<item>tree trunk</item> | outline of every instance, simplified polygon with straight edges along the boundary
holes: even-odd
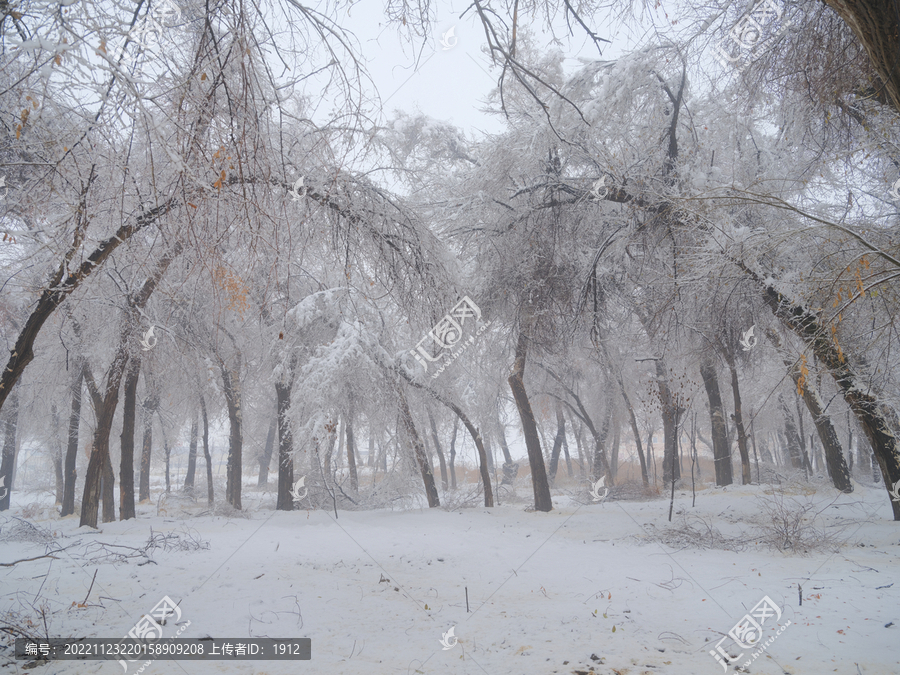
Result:
[[[734,411],[733,418],[736,428],[738,440],[739,453],[741,458],[742,476],[742,484],[746,485],[752,483],[752,478],[747,437],[743,423],[742,412],[742,403],[740,393],[738,376],[735,364],[734,355],[726,348],[722,351],[730,371],[732,392],[734,401]]]
[[[139,482],[139,494],[138,498],[139,502],[149,501],[150,497],[150,486],[149,486],[152,452],[152,435],[153,417],[157,408],[159,399],[155,394],[151,394],[144,402],[142,406],[143,430],[141,460]]]
[[[290,511],[294,509],[292,492],[294,480],[293,467],[293,448],[290,421],[287,416],[290,406],[292,384],[276,382],[278,453],[278,484],[276,510]]]
[[[532,483],[535,502],[535,510],[545,512],[552,511],[552,501],[546,471],[536,424],[524,383],[524,378],[527,350],[527,338],[524,332],[520,332],[518,339],[512,373],[508,379],[521,421],[531,470]]]
[[[611,424],[612,414],[611,400],[607,405],[607,409],[602,426],[599,432],[594,435],[595,442],[592,467],[593,466],[592,480],[595,482],[601,478],[606,477],[609,481],[611,478],[611,474],[609,465],[605,450],[605,445],[607,441]]]
[[[97,528],[101,491],[101,479],[109,459],[109,440],[113,419],[118,401],[118,382],[114,382],[116,388],[108,390],[96,412],[97,418],[97,425],[94,433],[92,449],[88,466],[85,476],[85,485],[83,494],[80,526],[88,525],[93,528]],[[104,523],[108,514],[104,511]]]
[[[210,451],[209,446],[208,423],[207,408],[206,410],[205,399],[201,394],[200,399],[200,405],[203,427],[202,439],[206,466],[208,497],[208,506],[212,507],[214,503],[214,490]]]
[[[677,428],[680,417],[668,383],[668,373],[667,368],[663,360],[657,358],[655,365],[662,415],[664,438],[663,471],[663,483],[668,486],[672,481],[680,478],[680,469],[677,459]]]
[[[795,469],[800,469],[804,468],[803,460],[801,452],[801,442],[799,433],[793,415],[788,406],[782,393],[778,396],[779,405],[781,409],[784,421],[784,426],[787,448],[791,465]]]
[[[422,476],[429,507],[434,508],[440,506],[439,498],[433,475],[429,467],[423,444],[415,426],[405,395],[402,389],[402,384],[397,382],[397,390],[399,401],[400,413],[402,425],[413,447],[416,461]],[[489,476],[485,488],[486,492],[490,490]]]
[[[715,366],[710,357],[706,355],[701,359],[700,371],[709,402],[710,411],[715,472],[717,486],[725,486],[733,483],[732,466],[730,449],[728,445],[724,408],[722,403]]]
[[[804,427],[804,422],[799,395],[795,395],[795,405],[797,413],[797,420],[799,428],[799,436],[801,453],[804,471],[806,472],[807,478],[814,473],[810,460],[810,456],[807,449],[806,437]]]
[[[134,358],[129,365],[125,378],[123,404],[123,420],[120,441],[121,456],[120,465],[120,520],[135,519],[134,465],[135,419],[136,411],[137,387],[141,363],[139,358]]]
[[[10,398],[10,402],[6,412],[4,423],[4,440],[0,462],[0,511],[7,511],[10,507],[11,494],[14,484],[14,469],[16,461],[17,430],[19,411],[19,394],[15,391]]]
[[[519,467],[518,463],[513,462],[505,436],[505,428],[500,419],[498,414],[496,417],[497,431],[497,435],[504,458],[504,463],[502,467],[502,476],[501,485],[513,485],[517,476]]]
[[[449,467],[451,483],[451,490],[457,490],[457,485],[455,469],[455,459],[456,453],[455,448],[459,419],[455,418],[451,439],[449,457]]]
[[[74,507],[77,473],[76,466],[81,414],[81,407],[84,371],[79,362],[77,372],[70,388],[70,392],[72,400],[68,429],[64,471],[64,488],[63,501],[60,516],[64,517],[74,513]]]
[[[617,473],[619,457],[620,439],[620,426],[617,419],[614,428],[614,435],[610,461],[611,481],[611,485],[615,485]]]
[[[197,457],[199,425],[198,420],[198,411],[195,409],[192,415],[190,432],[188,461],[185,479],[183,487],[184,491],[192,491],[195,483],[196,463]]]
[[[52,457],[55,479],[55,504],[62,504],[64,488],[63,469],[62,463],[63,461],[63,454],[60,437],[60,421],[58,408],[55,403],[51,403],[51,416],[53,453]]]
[[[439,439],[434,419],[430,410],[428,410],[428,416],[433,440],[439,461],[441,476],[442,489],[446,492],[448,488],[448,482],[446,462]]]
[[[346,439],[348,467],[350,475],[351,487],[357,493],[359,489],[356,461],[356,453],[354,436],[352,426],[352,407],[346,418]]]
[[[241,365],[241,358],[239,355],[237,368],[233,371],[228,368],[224,361],[220,360],[220,369],[223,380],[223,388],[229,420],[229,448],[226,472],[226,500],[234,509],[241,510],[242,444],[242,419],[241,398],[239,376]]]
[[[892,105],[896,113],[900,113],[900,41],[900,13],[895,2],[888,0],[824,0],[851,29],[868,54],[872,66],[878,76],[877,85],[871,93],[872,97],[883,103]]]
[[[557,400],[556,407],[557,431],[552,449],[550,460],[548,480],[552,484],[554,483],[556,474],[558,469],[558,463],[563,443],[565,439],[565,420],[562,409],[562,404]]]

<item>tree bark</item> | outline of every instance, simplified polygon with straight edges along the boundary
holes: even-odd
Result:
[[[293,454],[292,435],[290,427],[290,421],[287,416],[290,405],[292,383],[276,382],[278,450],[278,484],[276,510],[290,511],[294,509],[292,492],[294,480],[293,469]]]
[[[729,368],[731,379],[731,385],[734,403],[734,411],[733,418],[736,428],[738,440],[739,453],[741,458],[742,476],[742,484],[746,485],[752,483],[752,477],[748,444],[742,416],[742,403],[740,394],[738,374],[736,368],[734,356],[727,347],[723,347],[723,355]]]
[[[448,488],[448,480],[446,463],[442,448],[439,439],[434,419],[430,410],[428,410],[428,417],[432,434],[433,443],[434,443],[438,458],[441,474],[442,489],[446,492]]]
[[[52,457],[55,477],[55,504],[62,504],[64,488],[63,469],[63,454],[60,436],[60,421],[58,408],[55,403],[51,405],[51,420],[53,439],[53,453]]]
[[[160,399],[155,392],[146,398],[142,405],[142,411],[143,427],[141,461],[139,480],[139,502],[150,501],[150,488],[149,484],[152,454],[152,443],[153,419]]]
[[[449,456],[449,467],[451,483],[451,490],[457,490],[457,485],[455,469],[455,458],[456,454],[455,447],[459,420],[457,417],[454,421],[453,431],[451,438]]]
[[[440,506],[439,498],[433,475],[430,469],[424,447],[415,426],[405,395],[402,389],[402,384],[398,382],[397,387],[402,425],[413,447],[416,461],[422,476],[429,507],[434,508]],[[489,476],[485,486],[486,493],[490,491]]]
[[[677,461],[677,428],[680,416],[672,396],[668,381],[667,367],[662,359],[656,359],[655,365],[662,415],[664,438],[663,473],[663,482],[667,485],[680,478],[680,468]]]
[[[82,392],[84,375],[83,369],[79,362],[76,374],[70,389],[72,401],[68,429],[64,471],[64,488],[63,501],[60,516],[64,517],[74,513],[74,507],[77,473],[76,465],[80,427]]]
[[[804,468],[800,445],[800,436],[792,413],[785,400],[783,394],[779,393],[778,400],[783,416],[786,441],[786,446],[789,454],[789,458],[792,468],[796,469],[800,469]]]
[[[552,502],[548,480],[535,419],[527,394],[524,383],[524,379],[527,351],[527,338],[524,332],[519,332],[512,372],[508,379],[521,421],[529,460],[536,511],[548,512],[552,510]]]
[[[212,507],[214,503],[214,490],[210,451],[209,446],[208,423],[207,409],[205,403],[205,399],[201,394],[200,399],[200,405],[203,427],[202,438],[207,478],[208,506]]]
[[[346,418],[346,439],[348,467],[350,475],[351,487],[357,493],[359,489],[356,461],[356,456],[355,441],[352,426],[352,407]]]
[[[120,520],[135,519],[134,468],[135,423],[137,393],[137,387],[141,363],[139,358],[134,358],[129,365],[125,378],[123,405],[123,421],[120,439],[121,458],[120,463]]]
[[[716,482],[717,486],[725,486],[733,483],[732,466],[730,449],[728,445],[724,408],[722,403],[715,366],[708,354],[701,359],[700,372],[709,401]]]
[[[565,420],[562,409],[562,404],[557,400],[556,407],[557,432],[555,437],[550,459],[549,472],[548,479],[551,484],[555,481],[555,477],[558,469],[558,463],[563,443],[565,439]]]
[[[16,461],[16,454],[19,408],[19,397],[17,392],[10,397],[10,404],[6,412],[4,423],[4,440],[0,462],[0,511],[7,511],[10,507],[11,494],[14,486],[14,469]]]
[[[241,358],[238,354],[237,361],[237,367],[233,372],[223,360],[219,359],[220,369],[223,381],[223,390],[225,397],[229,420],[229,449],[226,470],[226,500],[234,509],[241,510],[242,442],[242,418],[241,397],[239,376],[241,367]]]
[[[195,481],[196,466],[198,443],[198,411],[195,409],[192,415],[191,420],[188,461],[185,479],[183,487],[184,491],[192,491],[194,487]]]

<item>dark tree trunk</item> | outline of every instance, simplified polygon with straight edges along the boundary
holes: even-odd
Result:
[[[171,450],[167,440],[167,436],[165,432],[165,428],[163,426],[164,453],[165,463],[165,479],[166,491],[167,495],[171,491],[170,472],[170,462]],[[162,419],[161,421],[161,427],[162,425]]]
[[[102,522],[111,522],[115,521],[115,506],[114,487],[115,483],[114,472],[108,447],[107,454],[101,477],[102,520]]]
[[[554,483],[556,474],[558,469],[558,463],[563,443],[565,439],[565,420],[562,409],[562,404],[557,400],[556,407],[557,432],[555,437],[550,459],[548,480],[552,484]]]
[[[208,496],[208,506],[212,507],[214,503],[214,490],[210,451],[209,446],[208,423],[207,408],[206,410],[205,399],[201,394],[200,401],[201,416],[203,424],[202,439],[206,468]]]
[[[223,380],[223,388],[229,420],[229,448],[226,472],[226,500],[234,509],[241,510],[242,442],[242,416],[240,386],[239,377],[241,359],[238,355],[238,366],[234,371],[230,370],[224,362],[220,360],[220,369]]]
[[[785,400],[783,394],[779,394],[778,400],[783,416],[787,449],[789,454],[789,458],[792,468],[796,469],[800,469],[804,468],[803,460],[801,450],[801,442],[799,433],[792,413]]]
[[[348,467],[350,475],[351,487],[357,493],[359,489],[356,461],[356,453],[355,442],[352,425],[352,408],[346,419],[346,439],[347,451]]]
[[[10,508],[11,493],[14,486],[14,469],[16,461],[17,430],[19,411],[19,394],[15,392],[10,396],[4,422],[4,440],[0,462],[0,511],[4,511]]]
[[[113,419],[118,401],[118,390],[119,382],[115,381],[115,389],[108,389],[101,404],[96,410],[97,420],[97,426],[94,433],[91,455],[85,477],[85,486],[83,494],[80,526],[89,526],[97,529],[101,491],[101,480],[106,466],[109,461],[109,440]],[[104,523],[106,514],[104,512]]]
[[[663,471],[663,482],[667,485],[680,478],[680,468],[677,461],[677,430],[679,414],[669,386],[667,368],[663,360],[657,359],[655,364],[662,415],[664,438]]]
[[[455,469],[455,458],[456,454],[455,447],[457,437],[458,423],[458,418],[455,419],[451,439],[449,455],[449,467],[451,483],[451,489],[456,491],[457,487]]]
[[[278,453],[278,485],[276,510],[290,511],[294,509],[292,492],[294,480],[293,471],[293,448],[290,421],[287,416],[290,404],[292,384],[276,382]]]
[[[726,347],[723,351],[724,356],[730,372],[731,380],[731,385],[734,402],[734,411],[733,418],[736,428],[738,440],[739,453],[741,458],[742,476],[742,484],[746,485],[752,483],[752,477],[747,439],[743,422],[742,413],[742,404],[739,386],[739,381],[734,359],[734,355]]]
[[[593,467],[592,480],[596,481],[604,477],[611,481],[611,472],[605,449],[606,444],[609,434],[613,412],[613,407],[609,400],[603,423],[598,433],[593,426],[588,426],[594,436],[594,449],[592,467]]]
[[[143,402],[142,409],[143,429],[141,459],[139,482],[139,493],[138,498],[139,502],[149,501],[150,497],[150,488],[149,484],[152,454],[152,437],[153,419],[159,400],[157,394],[152,394]]]
[[[64,490],[63,501],[60,516],[64,517],[74,513],[74,505],[77,473],[76,466],[81,413],[81,402],[84,374],[83,368],[79,366],[70,390],[72,401],[68,429],[64,473]]]
[[[527,338],[524,332],[520,332],[518,339],[513,370],[508,379],[521,421],[530,465],[536,511],[548,512],[552,510],[552,500],[538,433],[536,423],[524,384],[524,378],[527,350]]]
[[[198,420],[198,411],[195,409],[192,415],[190,432],[188,461],[185,479],[183,487],[184,491],[193,491],[195,480],[198,440],[199,427]]]
[[[614,426],[614,433],[610,464],[611,478],[611,484],[615,486],[619,458],[620,440],[620,426],[617,420]]]
[[[51,419],[53,439],[53,457],[52,455],[55,479],[55,504],[62,504],[64,488],[63,469],[62,463],[63,461],[63,454],[60,436],[60,421],[58,408],[55,404],[51,404]]]
[[[130,363],[125,376],[123,403],[123,420],[120,441],[121,456],[120,465],[120,520],[135,519],[134,466],[135,422],[137,397],[136,393],[141,363],[139,358],[135,358]]]
[[[518,463],[513,462],[505,436],[505,429],[500,420],[499,415],[496,416],[497,431],[497,435],[504,458],[504,463],[502,469],[502,476],[501,485],[513,485],[517,476],[519,467]]]
[[[439,498],[433,475],[429,466],[422,441],[417,431],[401,384],[397,382],[397,389],[399,400],[401,422],[413,448],[416,461],[422,477],[429,507],[434,508],[440,506]],[[489,477],[485,487],[486,492],[490,490]]]
[[[448,480],[446,463],[442,448],[439,439],[434,419],[430,409],[428,415],[433,441],[438,457],[441,475],[442,489],[446,492],[448,488]]]
[[[733,483],[731,455],[728,443],[724,409],[721,398],[715,366],[711,359],[707,356],[701,360],[700,371],[709,402],[711,422],[715,472],[717,486],[725,486]]]

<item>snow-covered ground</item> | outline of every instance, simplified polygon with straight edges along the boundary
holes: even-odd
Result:
[[[361,674],[468,673],[544,675],[570,673],[693,675],[725,672],[708,651],[767,595],[782,613],[763,623],[764,639],[780,634],[746,670],[752,673],[827,673],[888,675],[900,673],[900,585],[897,581],[900,536],[882,488],[858,487],[848,496],[820,484],[815,491],[794,485],[780,498],[768,485],[699,490],[695,509],[689,492],[676,491],[674,522],[667,523],[669,499],[591,501],[587,493],[556,494],[551,514],[527,510],[529,485],[520,481],[519,500],[490,509],[383,511],[318,511],[274,512],[273,495],[245,487],[244,514],[190,516],[206,507],[173,497],[158,515],[156,505],[140,505],[137,520],[103,524],[99,531],[78,527],[78,516],[33,518],[30,522],[54,535],[53,542],[37,543],[35,533],[15,517],[30,497],[14,493],[13,509],[0,519],[0,563],[29,558],[65,546],[56,556],[0,568],[0,625],[28,626],[52,637],[121,637],[165,595],[180,603],[184,637],[311,637],[312,661],[246,662],[155,661],[144,673]],[[818,530],[845,542],[841,548],[785,553],[757,544],[768,533],[752,530],[781,498],[785,505],[813,503]],[[123,673],[116,662],[52,662],[29,671],[40,674]],[[144,556],[110,563],[112,553],[128,555],[145,546],[151,536],[176,535]],[[704,548],[707,523],[721,534],[719,548]],[[446,650],[440,640],[453,627],[458,643]],[[178,551],[179,544],[208,543],[208,550]],[[4,658],[4,672],[24,672],[21,665]],[[728,639],[722,645],[737,656]]]

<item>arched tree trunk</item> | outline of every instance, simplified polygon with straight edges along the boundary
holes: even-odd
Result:
[[[552,502],[548,480],[535,419],[524,384],[524,379],[527,351],[527,338],[524,332],[520,332],[518,337],[513,368],[508,380],[515,401],[522,425],[525,442],[529,460],[535,504],[535,510],[545,512],[552,511]]]
[[[429,507],[434,508],[440,506],[438,493],[421,438],[417,431],[401,384],[398,381],[397,386],[399,401],[401,423],[413,448],[416,461],[422,477]],[[489,477],[486,486],[486,490],[490,490]]]

